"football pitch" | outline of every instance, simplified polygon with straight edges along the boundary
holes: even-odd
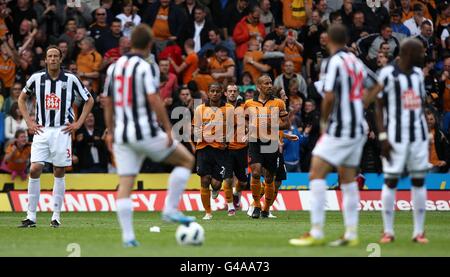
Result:
[[[181,256],[187,257],[202,256],[209,257],[258,256],[358,256],[365,257],[372,255],[389,256],[450,256],[450,212],[428,212],[426,218],[426,233],[431,242],[427,245],[418,245],[411,242],[412,227],[412,212],[397,212],[395,216],[396,241],[390,245],[371,245],[378,242],[382,229],[381,212],[362,212],[360,218],[360,246],[353,248],[332,248],[327,246],[307,248],[300,248],[288,245],[288,240],[298,236],[309,229],[309,212],[275,212],[277,219],[249,219],[242,210],[234,217],[228,217],[225,211],[214,212],[214,218],[210,221],[201,220],[203,213],[190,211],[189,215],[195,215],[205,230],[206,238],[203,246],[178,246],[175,240],[176,224],[163,223],[160,219],[160,212],[136,212],[134,218],[135,231],[141,246],[131,249],[124,249],[121,244],[119,226],[114,212],[84,213],[62,213],[62,228],[54,229],[49,227],[51,213],[38,213],[37,228],[20,229],[16,227],[24,217],[25,213],[0,213],[0,256],[54,256],[59,257],[78,255],[82,257],[97,256],[156,256],[160,257]],[[335,240],[343,234],[342,216],[340,212],[327,212],[326,236],[327,240]],[[151,226],[159,226],[161,231],[157,233],[148,231]]]

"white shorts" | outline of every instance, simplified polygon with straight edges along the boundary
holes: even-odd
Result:
[[[45,127],[42,129],[42,133],[34,135],[32,144],[31,149],[31,157],[30,159],[31,163],[40,162],[45,162],[52,163],[56,167],[66,167],[72,165],[72,142],[71,133],[65,133],[62,131],[63,127]]]
[[[345,167],[359,167],[362,153],[364,145],[367,139],[366,136],[359,138],[352,139],[348,138],[339,138],[331,136],[327,134],[323,134],[319,139],[315,147],[312,152],[313,156],[318,156],[332,165],[336,167],[344,166]]]
[[[178,143],[175,139],[171,147],[167,147],[167,134],[161,131],[154,137],[144,139],[140,141],[129,143],[114,144],[113,149],[116,162],[118,175],[123,176],[130,176],[137,175],[139,172],[143,162],[146,157],[150,158],[153,162],[160,162],[167,158],[175,149]]]
[[[391,175],[394,177],[399,177],[404,171],[406,166],[407,171],[410,173],[421,172],[423,173],[429,170],[429,140],[421,141],[402,143],[396,143],[390,142],[393,149],[390,154],[391,160],[389,163],[383,156],[382,162],[383,166],[383,172],[387,175]]]

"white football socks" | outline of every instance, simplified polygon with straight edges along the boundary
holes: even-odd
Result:
[[[171,173],[169,178],[167,196],[165,200],[165,204],[163,210],[163,214],[168,214],[176,212],[178,209],[179,202],[191,174],[191,170],[187,168],[183,167],[175,167]]]
[[[40,195],[40,178],[38,178],[34,179],[30,177],[29,179],[28,186],[28,202],[27,215],[27,219],[32,220],[30,221],[36,222],[36,213]]]
[[[425,186],[420,187],[412,186],[411,191],[411,195],[413,206],[414,229],[413,237],[423,234],[424,230],[424,226],[426,209],[427,191]]]
[[[383,208],[382,211],[382,215],[384,227],[384,232],[393,236],[394,234],[394,211],[395,199],[396,189],[389,188],[385,183],[383,186],[381,195]]]
[[[347,184],[342,184],[341,189],[342,187],[343,199],[343,209],[344,223],[346,227],[346,230],[344,235],[344,239],[352,240],[357,238],[358,218],[358,207],[360,198],[359,195],[359,191],[358,186],[356,182],[354,182]]]
[[[133,226],[133,206],[132,202],[130,198],[122,198],[116,200],[117,212],[118,219],[122,230],[122,238],[123,242],[127,242],[135,239],[135,236]]]
[[[310,233],[312,237],[319,239],[323,238],[324,234],[323,233],[323,229],[325,218],[326,193],[327,188],[325,179],[315,179],[310,181],[311,203],[311,223],[312,227]]]
[[[65,177],[59,178],[55,177],[54,179],[53,196],[52,200],[53,202],[53,210],[52,221],[55,220],[60,221],[60,214],[64,200],[65,188]]]

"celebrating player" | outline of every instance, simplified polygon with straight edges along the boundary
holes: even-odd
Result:
[[[249,125],[249,151],[250,165],[252,174],[251,181],[251,188],[255,206],[251,217],[256,219],[260,217],[267,218],[269,214],[270,203],[273,201],[275,193],[274,176],[278,166],[279,153],[278,151],[279,147],[278,130],[286,129],[289,124],[287,118],[288,115],[285,104],[281,99],[275,98],[272,94],[272,81],[269,76],[263,75],[257,79],[257,89],[259,93],[254,99],[250,99],[246,101],[244,107],[248,116],[246,119]],[[260,196],[261,186],[261,174],[264,174],[265,196],[265,203],[262,213],[261,210]]]
[[[51,45],[47,50],[45,59],[46,69],[33,74],[27,82],[18,99],[19,109],[25,120],[30,132],[34,134],[31,151],[31,160],[30,176],[28,186],[28,202],[27,217],[19,227],[23,228],[36,226],[36,211],[40,195],[40,178],[45,161],[52,163],[54,176],[53,199],[53,213],[50,225],[55,228],[61,226],[60,213],[64,199],[65,187],[65,167],[72,165],[72,144],[71,133],[79,129],[82,125],[93,106],[94,101],[89,92],[74,74],[66,72],[61,69],[62,53],[60,49]],[[72,104],[76,96],[86,101],[82,112],[76,122],[72,108]],[[36,122],[31,119],[26,106],[26,97],[36,96]]]
[[[382,92],[377,101],[377,123],[379,130],[379,139],[381,143],[381,150],[385,184],[382,189],[382,193],[384,233],[381,239],[380,243],[389,243],[394,241],[394,208],[396,188],[399,178],[406,168],[412,179],[412,185],[411,192],[414,209],[413,213],[414,223],[413,241],[422,244],[429,242],[424,233],[424,227],[427,192],[424,183],[424,178],[428,168],[428,153],[429,141],[426,121],[423,108],[426,96],[424,82],[424,77],[421,69],[415,66],[423,63],[423,47],[420,41],[413,39],[406,39],[400,47],[400,59],[396,64],[388,66],[382,69],[379,75],[379,83],[384,84]]]
[[[206,104],[199,105],[195,110],[193,126],[194,130],[194,140],[196,144],[197,162],[197,173],[201,178],[201,200],[206,213],[202,220],[212,220],[212,214],[210,201],[211,197],[210,185],[212,188],[212,198],[217,199],[223,180],[226,175],[226,154],[225,149],[227,148],[226,129],[227,118],[232,121],[233,111],[234,107],[222,100],[223,89],[221,83],[211,83],[208,88],[208,100]]]
[[[329,41],[329,50],[332,55],[324,67],[324,98],[322,104],[321,123],[322,135],[314,149],[310,174],[311,208],[311,231],[298,239],[291,239],[290,244],[298,246],[307,246],[324,244],[324,232],[326,192],[327,187],[325,177],[332,170],[333,166],[338,168],[339,179],[342,185],[344,222],[346,229],[344,236],[330,245],[335,246],[353,246],[358,244],[358,237],[357,232],[358,218],[359,191],[355,178],[360,161],[363,148],[367,135],[367,125],[364,119],[363,103],[362,99],[365,79],[371,82],[370,86],[375,90],[377,86],[375,78],[368,74],[362,62],[351,53],[344,50],[347,40],[347,29],[342,25],[331,25],[328,31]]]
[[[237,98],[238,94],[238,87],[233,84],[227,86],[225,94],[228,103],[234,107],[234,139],[229,143],[227,153],[227,168],[224,185],[224,189],[227,203],[228,203],[228,215],[231,216],[235,214],[235,210],[240,208],[240,203],[241,191],[247,184],[247,178],[246,169],[248,165],[247,155],[248,151],[246,136],[244,112],[244,103]],[[235,176],[237,180],[234,193],[233,190],[233,177]]]
[[[134,247],[139,245],[135,238],[132,221],[133,205],[130,196],[135,179],[141,167],[143,161],[146,156],[156,162],[164,162],[175,166],[169,177],[167,195],[162,214],[163,221],[176,222],[187,224],[195,220],[195,218],[183,215],[178,209],[179,201],[191,173],[194,162],[194,158],[184,146],[172,138],[172,128],[166,112],[158,93],[155,77],[152,72],[150,64],[142,58],[149,55],[152,45],[152,31],[147,25],[141,24],[134,29],[131,38],[132,49],[130,54],[123,56],[108,68],[104,92],[105,120],[106,126],[109,131],[106,138],[108,149],[114,153],[120,178],[116,204],[118,218],[122,231],[122,238],[124,247]],[[158,127],[157,118],[162,124],[164,132]]]

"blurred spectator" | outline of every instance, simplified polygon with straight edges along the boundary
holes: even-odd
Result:
[[[17,103],[19,97],[23,87],[22,88],[22,84],[19,82],[14,82],[14,84],[11,89],[9,96],[5,99],[3,106],[3,110],[2,111],[6,114],[10,114],[11,108],[14,103]]]
[[[180,66],[178,66],[169,56],[169,60],[174,69],[177,74],[181,74],[182,76],[182,80],[183,84],[186,84],[192,80],[194,72],[197,70],[198,66],[198,57],[194,49],[194,44],[195,44],[193,39],[189,39],[185,41],[184,45],[184,49],[187,55],[187,56]]]
[[[427,18],[424,17],[423,6],[420,4],[414,4],[413,8],[414,16],[408,20],[404,21],[404,25],[408,28],[412,36],[416,36],[420,34],[420,29],[422,25],[423,22],[426,21],[430,23],[432,27],[434,25],[433,24],[431,20]]]
[[[83,1],[79,1],[81,2],[79,7],[75,7],[71,8],[64,4],[63,7],[66,18],[73,18],[77,21],[76,26],[81,27],[87,28],[90,24],[93,18],[91,14],[91,9],[89,5]],[[103,0],[103,3],[107,1]],[[95,11],[94,13],[94,19],[95,17]]]
[[[0,38],[2,38],[9,32],[8,27],[6,23],[6,19],[7,21],[11,14],[11,9],[7,7],[7,3],[6,0],[0,0]]]
[[[286,60],[284,63],[284,73],[280,75],[276,78],[274,82],[274,86],[281,87],[283,90],[288,91],[290,81],[294,79],[296,79],[298,84],[297,91],[296,95],[302,95],[302,98],[306,99],[307,95],[307,86],[306,82],[303,77],[299,74],[295,73],[295,69],[294,64],[291,60]]]
[[[15,138],[16,131],[19,130],[27,130],[28,128],[26,122],[22,116],[18,107],[18,103],[14,102],[11,107],[9,114],[6,118],[5,121],[5,137],[6,141],[10,140]]]
[[[413,8],[412,8],[410,0],[400,0],[400,8],[402,16],[401,21],[404,22],[412,18],[413,18],[414,14]]]
[[[78,75],[82,80],[89,79],[93,82],[93,91],[98,93],[99,89],[99,80],[100,74],[99,72],[102,61],[102,57],[96,50],[94,44],[94,39],[90,37],[87,37],[82,40],[80,45],[81,51],[77,58],[76,63],[77,65]]]
[[[33,7],[37,15],[38,15],[37,20],[39,27],[46,35],[47,39],[50,44],[56,44],[60,35],[60,30],[64,25],[64,17],[62,13],[58,13],[57,10],[56,1],[46,0],[36,1],[37,3],[34,4]]]
[[[289,29],[286,39],[280,47],[280,50],[284,52],[285,56],[285,60],[289,60],[293,62],[295,72],[297,72],[301,73],[302,69],[303,58],[301,54],[302,54],[303,50],[304,50],[303,45],[296,40],[297,34],[295,31]]]
[[[242,19],[250,13],[250,9],[249,0],[236,0],[231,2],[233,3],[229,6],[228,6],[225,12],[224,23],[225,21],[225,31],[227,35],[225,38],[230,37],[234,37],[234,34],[236,26]],[[259,13],[258,15],[258,22],[259,20]],[[233,39],[236,41],[235,37]],[[237,41],[236,44],[238,44]]]
[[[71,59],[74,60],[76,60],[78,56],[78,55],[81,51],[80,47],[81,43],[81,42],[87,35],[87,29],[84,27],[78,27],[76,31],[74,43],[74,47],[72,53]]]
[[[353,18],[353,14],[354,10],[353,5],[353,0],[343,0],[343,4],[339,12],[342,18],[343,24],[348,28],[350,28],[352,26]]]
[[[193,39],[195,45],[194,49],[197,54],[205,44],[209,42],[209,36],[208,31],[215,28],[213,24],[206,16],[206,8],[200,5],[195,7],[194,14],[194,20],[189,20],[185,27],[185,31],[183,33],[182,40],[183,44],[187,39]]]
[[[7,41],[3,40],[0,45],[1,49],[0,48],[1,53],[0,58],[0,80],[4,83],[4,88],[8,93],[14,82],[16,73],[16,65],[18,65],[20,61],[18,54],[14,53],[10,46],[9,46]]]
[[[263,43],[263,58],[262,63],[263,63],[270,66],[270,71],[267,72],[273,81],[281,72],[282,63],[284,62],[285,55],[283,52],[279,51],[275,51],[275,42],[271,40],[268,40]]]
[[[358,10],[353,12],[353,23],[350,29],[349,30],[350,41],[350,45],[355,42],[361,38],[368,36],[371,32],[371,28],[365,24],[365,17],[363,12]]]
[[[245,96],[245,100],[253,99],[255,97],[256,93],[256,91],[252,89],[248,89],[247,91],[246,89]]]
[[[372,27],[373,30],[380,30],[381,26],[384,25],[389,25],[390,21],[389,11],[382,5],[378,7],[374,6],[373,4],[370,8],[367,4],[374,1],[368,1],[365,3],[361,5],[363,6],[362,10],[364,13],[367,25]]]
[[[244,71],[243,75],[242,73],[241,82],[239,86],[238,86],[240,94],[245,94],[248,90],[252,90],[256,91],[256,86],[254,83],[252,76],[249,72],[245,71]]]
[[[218,45],[215,49],[215,55],[209,59],[209,67],[211,71],[211,75],[214,79],[216,81],[226,84],[233,81],[234,76],[235,72],[235,64],[233,60],[228,56],[228,49],[222,45]]]
[[[430,140],[429,151],[429,161],[433,166],[430,172],[437,173],[448,173],[449,169],[450,159],[450,146],[448,140],[445,135],[440,129],[434,113],[430,111],[426,111],[426,116]]]
[[[227,39],[228,37],[228,29],[227,31],[228,24],[228,20],[226,11],[231,7],[236,4],[236,0],[222,0],[218,1],[211,1],[210,5],[212,17],[214,24],[215,25],[223,32],[224,38]],[[230,32],[232,33],[232,29]]]
[[[272,13],[270,9],[271,5],[269,0],[261,0],[259,6],[261,10],[260,21],[264,26],[265,28],[265,33],[268,34],[274,30],[275,26],[275,21]]]
[[[435,40],[433,36],[433,30],[432,26],[428,21],[424,21],[421,25],[420,33],[416,38],[420,40],[423,44],[425,52],[425,60],[428,60],[435,59]]]
[[[320,36],[319,45],[314,45],[312,51],[305,51],[306,59],[307,57],[306,64],[306,74],[307,78],[306,80],[308,85],[318,80],[319,79],[320,67],[323,60],[329,57],[329,54],[327,46],[328,42],[328,34],[324,31]]]
[[[152,3],[144,13],[143,22],[151,26],[152,26],[155,42],[156,51],[157,55],[164,49],[168,41],[175,41],[181,37],[183,28],[187,22],[187,17],[182,9],[170,0],[160,0]]]
[[[7,147],[5,151],[5,155],[2,163],[0,169],[5,171],[11,173],[11,179],[14,180],[18,176],[20,176],[22,180],[26,180],[27,176],[26,171],[31,152],[31,145],[27,141],[27,134],[25,130],[20,129],[15,132],[14,136],[15,140],[10,143]]]
[[[102,70],[106,69],[109,65],[115,62],[123,55],[127,54],[131,49],[131,43],[129,38],[125,36],[121,36],[119,40],[119,46],[115,48],[108,50],[105,54],[102,62],[101,69]]]
[[[199,52],[197,53],[199,57],[204,57],[206,53],[209,49],[210,50],[214,51],[215,47],[220,44],[221,45],[227,48],[229,55],[230,53],[230,58],[235,59],[235,55],[234,54],[235,50],[235,46],[233,42],[230,40],[222,40],[220,35],[220,31],[218,28],[214,28],[210,30],[209,29],[208,34],[209,42],[203,45]]]
[[[307,21],[308,21],[308,17],[312,10],[312,0],[282,0],[283,10],[283,22],[286,27],[298,30],[299,29],[306,25]]]
[[[399,52],[400,43],[396,37],[392,36],[392,29],[389,24],[382,25],[379,34],[372,34],[364,38],[360,39],[357,43],[358,47],[363,58],[367,61],[376,58],[378,52],[382,43],[387,43],[389,46],[389,56],[397,56]]]
[[[184,0],[180,5],[180,7],[184,9],[185,12],[188,17],[188,20],[190,20],[194,21],[195,19],[195,9],[200,6],[204,8],[208,21],[211,21],[212,19],[211,12],[206,5],[205,5],[201,3],[197,0]]]
[[[298,128],[292,125],[291,125],[289,130],[285,130],[284,133],[291,135],[296,135],[298,138],[298,140],[290,140],[283,137],[283,152],[285,163],[287,173],[288,172],[301,172],[300,165],[300,159],[301,161],[300,153],[300,147],[306,143],[307,143],[310,130],[311,130],[311,126],[306,127],[303,132]]]
[[[121,20],[117,18],[114,18],[110,26],[110,30],[102,33],[100,38],[96,43],[96,50],[102,55],[103,55],[109,50],[118,47],[120,38],[123,36],[121,30]]]
[[[159,60],[164,59],[172,59],[177,65],[181,65],[182,61],[182,49],[173,41],[168,41],[166,46],[162,52],[160,52],[159,56]],[[175,70],[173,66],[170,66],[169,71],[174,74],[178,75]]]
[[[177,76],[169,71],[170,63],[171,62],[167,59],[160,59],[159,64],[160,72],[160,76],[165,76],[166,81],[162,82],[161,81],[160,90],[160,96],[163,101],[167,98],[171,98],[173,93],[173,92],[177,90],[178,86]]]
[[[313,47],[319,45],[320,39],[320,35],[326,31],[325,27],[321,24],[321,19],[318,11],[313,11],[311,17],[312,24],[303,27],[298,38],[297,37],[296,33],[292,32],[295,39],[296,38],[297,38],[299,42],[304,44],[305,48],[307,51],[308,52],[304,54],[306,55],[310,55],[309,51],[311,51]]]
[[[395,9],[390,12],[391,17],[391,27],[393,32],[396,33],[401,34],[404,36],[402,37],[407,37],[411,36],[411,34],[409,30],[403,23],[401,20],[401,10],[397,9]]]
[[[95,46],[102,54],[107,50],[102,48],[102,42],[103,38],[105,38],[107,33],[110,32],[110,28],[106,20],[106,10],[103,8],[98,8],[95,12],[95,21],[89,27],[89,32],[91,37],[94,38],[95,42]]]
[[[315,101],[311,99],[307,99],[304,103],[304,109],[302,115],[302,120],[303,126],[311,126],[311,130],[309,135],[309,139],[306,145],[302,149],[302,155],[303,159],[301,161],[301,166],[302,172],[309,172],[310,167],[311,155],[313,149],[319,137],[320,133],[320,113],[317,109]]]
[[[260,49],[260,42],[255,39],[251,39],[249,43],[247,52],[245,54],[243,61],[243,71],[250,73],[253,80],[257,80],[262,74],[268,72],[271,68],[270,66],[261,62],[263,57],[263,53]]]
[[[101,130],[95,127],[95,119],[93,114],[89,113],[82,128],[77,131],[74,146],[74,150],[79,160],[78,166],[79,166],[80,173],[107,173],[107,159],[108,159],[106,146],[103,138],[104,134],[103,130]]]
[[[208,63],[208,60],[205,58],[200,58],[199,60],[198,67],[198,71],[193,78],[193,81],[195,81],[197,85],[199,90],[205,92],[205,94],[208,90],[208,85],[213,82],[214,82],[214,78],[211,75]]]
[[[261,11],[259,7],[255,6],[251,10],[250,14],[242,18],[236,26],[233,32],[233,39],[236,44],[236,56],[238,60],[243,60],[244,56],[248,49],[248,44],[251,39],[257,40],[258,42],[262,42],[265,35],[264,25],[259,22]]]
[[[9,16],[6,21],[8,28],[12,33],[16,42],[19,41],[20,33],[20,28],[17,28],[17,26],[20,26],[24,20],[28,20],[33,26],[37,26],[37,15],[35,11],[32,6],[31,0],[18,0],[16,1],[10,1],[7,7],[11,10],[10,14],[10,18]]]
[[[123,1],[123,13],[120,14],[115,17],[121,20],[121,30],[124,36],[131,38],[131,33],[134,27],[140,24],[141,22],[141,18],[133,9],[133,4],[131,0],[125,0],[127,1]]]
[[[440,97],[441,101],[440,109],[443,112],[442,129],[448,138],[449,137],[450,131],[450,56],[444,59],[444,69],[441,76],[440,81]]]
[[[275,50],[280,50],[280,46],[284,41],[286,38],[286,34],[285,36],[286,30],[286,29],[284,25],[280,22],[281,23],[276,23],[275,26],[274,30],[270,33],[269,33],[265,36],[263,44],[265,41],[270,40],[274,41],[275,45]]]

